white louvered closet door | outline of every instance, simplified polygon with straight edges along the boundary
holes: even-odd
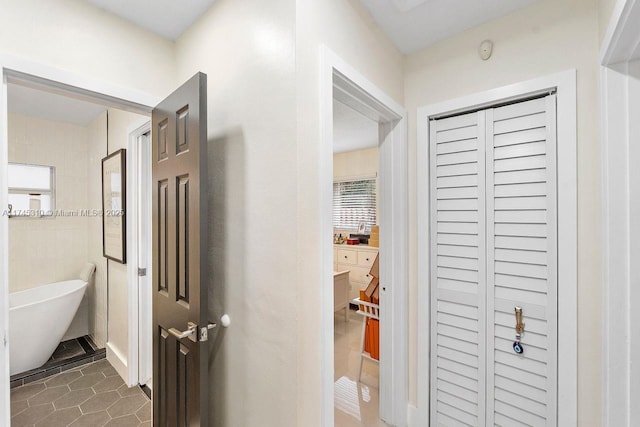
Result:
[[[488,354],[487,385],[487,424],[505,426],[555,426],[557,422],[557,269],[556,134],[555,94],[542,98],[487,110],[487,159],[487,192],[488,324],[494,327],[488,334],[488,348],[494,348]],[[525,325],[522,340],[524,351],[522,355],[516,354],[513,349],[515,318],[514,309],[521,306]]]
[[[557,417],[557,285],[556,156],[556,137],[555,95],[430,122],[431,214],[431,425],[510,426],[555,426]],[[521,341],[525,352],[519,356],[513,349],[515,334],[515,307],[522,307],[525,326]]]
[[[434,121],[430,131],[432,143],[430,147],[431,168],[431,240],[432,244],[431,269],[432,273],[431,306],[431,425],[483,425],[485,417],[486,320],[485,179],[485,111]]]

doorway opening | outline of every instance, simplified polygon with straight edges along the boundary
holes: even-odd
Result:
[[[379,289],[380,275],[374,271],[378,262],[379,230],[378,222],[379,124],[334,98],[333,109],[333,196],[334,288],[334,320],[335,426],[385,426],[379,416]],[[355,304],[360,299],[363,304]]]
[[[339,416],[369,422],[369,414],[363,417],[357,408],[349,413],[339,409],[346,406],[338,399],[350,393],[356,406],[379,396],[379,404],[374,422],[401,425],[406,424],[407,408],[407,340],[406,317],[407,269],[407,236],[406,115],[404,109],[373,84],[329,50],[324,47],[321,77],[322,190],[322,234],[326,240],[322,243],[323,264],[323,425],[342,425]],[[365,385],[358,381],[359,372],[352,372],[350,377],[334,359],[341,352],[340,333],[346,341],[350,335],[358,350],[354,354],[356,364],[362,351],[363,317],[354,310],[342,311],[347,302],[351,303],[377,274],[379,281],[379,323],[379,369],[377,379],[374,358],[365,357],[363,381],[371,380],[373,384]],[[334,179],[334,133],[342,115],[372,126],[375,140],[369,149],[367,165],[378,163],[378,173],[370,171],[359,175]],[[350,191],[368,195],[365,217],[350,223],[343,217],[344,224],[334,221],[334,193],[337,200]],[[337,234],[370,234],[373,225],[375,235],[376,224],[379,228],[379,247],[334,245],[332,235]],[[345,289],[340,277],[341,270],[348,270]],[[377,255],[379,271],[371,271]],[[349,204],[345,195],[343,202]]]
[[[154,100],[146,96],[73,76],[37,65],[4,58],[0,95],[0,172],[10,180],[0,179],[0,201],[4,214],[0,219],[0,263],[3,273],[0,279],[0,329],[11,331],[17,301],[24,291],[33,294],[42,285],[47,286],[80,283],[77,310],[63,304],[62,312],[71,312],[70,324],[62,325],[61,317],[54,313],[38,325],[48,324],[64,329],[52,347],[63,341],[51,359],[41,351],[35,352],[49,359],[38,372],[23,369],[14,362],[33,354],[21,348],[18,342],[7,335],[7,345],[0,348],[0,411],[3,415],[2,424],[31,424],[62,415],[51,402],[70,396],[83,401],[62,410],[65,416],[81,418],[84,411],[80,405],[108,405],[98,411],[105,421],[123,416],[150,417],[150,404],[140,388],[130,389],[127,379],[127,329],[108,322],[127,320],[127,265],[103,257],[103,191],[102,160],[127,145],[128,132],[148,120]],[[141,414],[118,412],[118,402],[133,399]],[[96,383],[82,396],[70,385],[75,381]],[[50,301],[40,314],[50,311],[58,301]],[[23,168],[29,168],[30,174],[20,173]],[[30,182],[41,175],[42,179],[36,183]],[[23,184],[16,184],[15,179],[22,179]],[[116,308],[126,315],[113,312]]]

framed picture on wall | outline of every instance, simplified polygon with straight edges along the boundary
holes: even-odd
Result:
[[[121,149],[102,159],[102,203],[103,241],[103,256],[114,261],[124,264],[126,263],[126,149]]]

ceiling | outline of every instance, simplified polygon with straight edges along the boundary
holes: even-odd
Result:
[[[381,28],[403,53],[411,53],[438,41],[462,32],[475,26],[525,7],[539,0],[360,0]],[[174,41],[202,15],[211,7],[215,0],[84,0],[100,8],[119,16],[166,39]]]
[[[333,114],[334,126],[333,137],[334,141],[333,148],[333,153],[338,153],[376,147],[378,146],[378,124],[355,110],[338,101],[334,100],[333,105]]]
[[[459,33],[488,21],[507,14],[530,5],[539,0],[360,0],[386,34],[404,54],[414,52],[436,42]]]
[[[100,113],[106,110],[105,106],[100,105],[53,93],[35,89],[29,87],[13,84],[8,84],[8,109],[10,113],[20,114],[37,118],[86,126],[92,122]]]
[[[174,41],[188,28],[213,4],[215,0],[86,0],[100,8],[119,16],[166,39]]]

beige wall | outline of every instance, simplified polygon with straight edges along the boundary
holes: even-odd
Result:
[[[89,261],[97,266],[93,281],[93,286],[88,287],[90,333],[96,344],[101,348],[105,347],[107,340],[107,265],[106,260],[103,256],[102,237],[102,218],[97,215],[88,216],[88,233],[90,237],[87,242],[87,253]],[[95,211],[102,211],[102,185],[101,160],[107,155],[107,115],[106,110],[90,123],[88,127],[89,136],[88,147],[87,179],[88,195],[86,208]]]
[[[85,76],[163,97],[175,86],[174,44],[123,19],[99,9],[88,2],[77,0],[30,0],[24,1],[0,0],[0,52],[17,56]]]
[[[409,159],[416,159],[416,108],[425,105],[573,68],[577,68],[578,153],[578,346],[578,425],[583,426],[599,426],[601,418],[601,316],[600,289],[600,213],[598,123],[598,9],[595,1],[565,0],[544,0],[523,10],[498,19],[434,45],[406,58],[405,98],[410,117],[409,136]],[[410,399],[416,401],[416,297],[416,234],[410,231],[410,293],[409,298],[410,352]],[[410,162],[409,176],[410,188],[410,230],[416,230],[416,163]],[[493,58],[485,62],[478,57],[477,48],[480,42],[488,38],[495,42]]]
[[[297,212],[297,236],[304,236],[304,241],[316,243],[300,245],[297,261],[297,313],[298,355],[297,359],[298,389],[297,400],[298,416],[296,426],[319,426],[321,421],[322,401],[322,308],[320,304],[309,304],[310,301],[322,301],[322,259],[320,242],[331,237],[320,235],[321,218],[332,214],[320,210],[320,193],[319,160],[321,151],[319,124],[319,70],[320,46],[325,45],[390,96],[402,105],[404,96],[402,55],[375,24],[358,0],[296,0],[296,29],[297,145]]]
[[[227,311],[234,322],[229,330],[220,329],[213,338],[210,371],[210,426],[292,426],[305,425],[296,422],[296,399],[303,391],[297,386],[296,294],[301,285],[296,278],[297,236],[295,231],[296,215],[296,173],[294,19],[294,0],[218,0],[202,18],[177,41],[176,48],[179,81],[185,81],[199,70],[208,74],[209,196],[210,231],[208,260],[210,272],[210,319],[215,320]]]
[[[368,176],[377,176],[379,169],[379,149],[376,147],[367,149],[346,152],[334,154],[333,159],[333,173],[334,179]]]
[[[87,218],[78,216],[70,217],[57,216],[44,218],[13,218],[9,220],[9,288],[11,292],[27,289],[39,285],[78,278],[81,270],[87,261],[86,244],[88,238]],[[70,124],[33,118],[16,114],[9,114],[8,128],[9,136],[9,161],[13,162],[51,166],[55,166],[56,210],[72,212],[84,208],[87,200],[87,147],[88,133],[86,127]]]
[[[608,28],[612,14],[614,8],[619,1],[617,0],[598,0],[599,12],[599,38],[600,42],[602,42]]]

